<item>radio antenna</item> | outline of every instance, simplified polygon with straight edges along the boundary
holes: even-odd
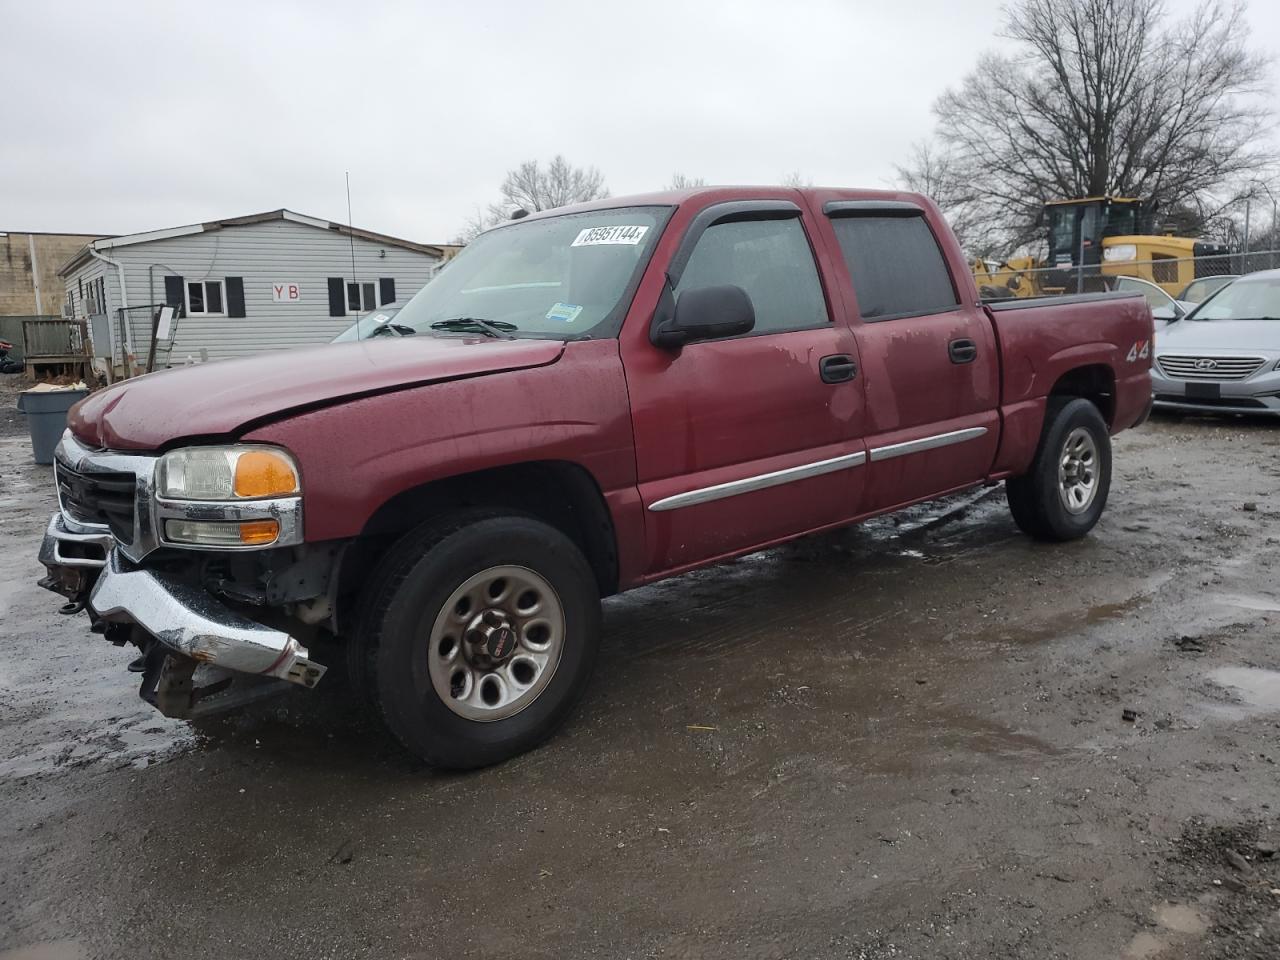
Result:
[[[350,244],[352,279],[359,295],[360,287],[356,272],[356,262],[351,203],[350,180],[349,171],[345,171],[345,176],[348,213],[348,233]],[[357,340],[361,340],[360,320],[361,322],[360,309],[356,311],[356,324]],[[344,289],[343,293],[349,304],[349,294]]]

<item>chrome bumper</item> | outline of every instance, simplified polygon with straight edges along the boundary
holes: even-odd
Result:
[[[61,515],[53,515],[40,550],[40,559],[54,578],[70,567],[78,575],[97,573],[87,603],[98,617],[109,622],[137,624],[166,648],[201,663],[214,665],[231,671],[281,679],[307,687],[315,687],[327,668],[308,659],[308,651],[294,637],[249,619],[228,608],[203,589],[181,581],[161,571],[133,568],[121,555],[109,534],[76,532],[68,529]],[[101,549],[103,560],[88,556]]]
[[[50,519],[38,556],[39,562],[48,567],[67,567],[99,569],[105,565],[107,556],[115,545],[114,537],[109,533],[87,529],[83,532],[77,532],[68,527],[61,513],[55,513]]]
[[[126,569],[118,550],[113,550],[91,591],[89,604],[95,613],[109,621],[123,618],[137,624],[168,648],[202,663],[213,664],[228,670],[279,678],[311,688],[319,681],[326,668],[307,659],[308,651],[289,635],[250,620],[224,606],[203,589],[179,581],[159,571]]]

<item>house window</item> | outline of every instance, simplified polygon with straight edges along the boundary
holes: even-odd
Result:
[[[372,282],[347,282],[347,304],[349,313],[360,313],[374,310],[378,308],[377,295],[377,285]]]
[[[201,281],[187,281],[186,286],[186,311],[188,315],[224,315],[224,286],[222,280],[203,280]]]

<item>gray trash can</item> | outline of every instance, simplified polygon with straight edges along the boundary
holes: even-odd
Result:
[[[53,464],[54,451],[67,425],[67,415],[70,408],[90,392],[86,389],[66,389],[46,391],[25,391],[19,394],[17,407],[27,418],[34,459],[37,464]]]

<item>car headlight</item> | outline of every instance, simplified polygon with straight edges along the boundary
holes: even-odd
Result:
[[[296,495],[300,489],[299,474],[296,464],[288,453],[277,447],[245,445],[182,448],[165,454],[160,460],[157,478],[157,493],[163,499],[206,501],[231,501]]]
[[[1135,244],[1118,244],[1105,247],[1103,253],[1103,260],[1109,262],[1119,262],[1136,260],[1137,256],[1137,248]]]

